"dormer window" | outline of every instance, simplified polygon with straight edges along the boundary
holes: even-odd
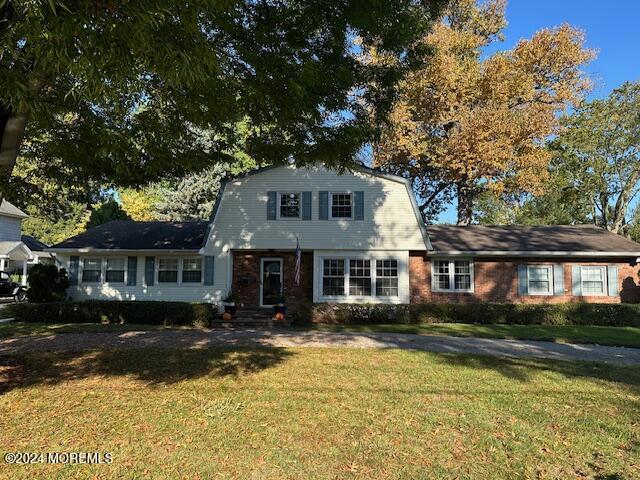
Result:
[[[298,191],[298,193],[279,193],[279,218],[291,218],[296,219],[300,218],[301,214],[301,195]]]
[[[331,218],[338,219],[349,219],[353,218],[353,206],[352,195],[349,193],[331,193],[331,206],[330,210],[331,214]]]

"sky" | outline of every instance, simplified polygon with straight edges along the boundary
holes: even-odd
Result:
[[[585,68],[594,81],[594,88],[590,94],[590,99],[606,97],[611,91],[627,81],[640,80],[640,0],[610,0],[606,2],[590,0],[509,0],[506,12],[508,25],[505,31],[505,41],[491,47],[486,53],[512,48],[520,39],[531,38],[535,32],[543,28],[556,26],[566,22],[585,31],[587,47],[597,49],[598,57]],[[455,204],[440,216],[439,222],[456,223]]]

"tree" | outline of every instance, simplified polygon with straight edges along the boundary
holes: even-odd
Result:
[[[631,214],[630,206],[640,191],[640,82],[628,82],[614,90],[607,98],[585,103],[564,121],[565,128],[552,144],[553,150],[556,154],[559,167],[568,178],[569,187],[577,193],[581,199],[587,202],[592,210],[592,221],[616,233],[624,233]]]
[[[120,201],[120,205],[122,209],[131,220],[138,221],[150,221],[158,219],[156,206],[161,200],[161,192],[158,186],[153,185],[148,187],[140,189],[126,188],[117,190]]]
[[[144,184],[166,175],[178,176],[218,163],[231,162],[230,152],[237,146],[236,124],[247,121],[254,130],[245,148],[261,163],[283,162],[292,155],[301,163],[320,160],[347,164],[362,143],[375,134],[368,117],[373,109],[383,117],[395,96],[397,80],[417,62],[416,40],[424,35],[445,0],[393,0],[369,3],[354,1],[330,2],[311,0],[269,2],[200,0],[179,4],[159,0],[70,2],[58,0],[36,1],[0,0],[0,176],[10,178],[18,154],[61,161],[84,177],[103,183],[124,186]],[[399,60],[386,66],[359,63],[354,39],[362,46],[373,45]],[[4,193],[5,181],[0,183],[0,198]]]
[[[478,5],[475,0],[453,0],[445,11],[444,17],[422,41],[435,52],[422,69],[408,73],[402,85],[402,94],[391,115],[389,124],[374,152],[376,163],[386,169],[413,179],[423,214],[428,219],[439,212],[452,198],[457,197],[458,224],[467,224],[472,221],[474,206],[482,192],[489,192],[495,196],[542,192],[546,181],[546,171],[551,155],[545,147],[546,138],[558,131],[558,113],[579,101],[590,85],[579,67],[594,57],[593,52],[584,48],[584,34],[568,25],[539,31],[529,40],[521,40],[512,50],[499,52],[484,59],[483,49],[501,38],[505,24],[504,0],[494,0]]]

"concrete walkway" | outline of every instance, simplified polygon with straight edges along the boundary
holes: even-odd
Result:
[[[361,348],[395,348],[428,351],[442,353],[521,357],[530,357],[615,363],[630,365],[640,365],[640,349],[579,344],[566,344],[549,342],[433,336],[395,333],[333,333],[329,332],[273,330],[162,330],[97,333],[73,333],[0,339],[0,355],[50,351],[75,351],[120,348],[200,348],[223,347],[338,347]]]

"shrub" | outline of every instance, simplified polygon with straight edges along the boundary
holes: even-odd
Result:
[[[64,300],[66,295],[66,291],[69,286],[69,281],[65,269],[58,269],[54,264],[36,264],[29,270],[28,277],[29,288],[27,294],[29,301],[34,302],[51,302]]]
[[[85,301],[78,302],[27,303],[10,305],[8,313],[19,321],[30,322],[57,323],[99,323],[122,324],[146,324],[172,326],[187,326],[210,327],[217,314],[217,307],[211,304],[203,303],[136,301]]]
[[[311,309],[307,321],[313,323],[348,324],[400,323],[452,323],[558,325],[639,326],[640,326],[640,305],[630,304],[595,304],[581,303],[559,304],[507,304],[485,303],[468,304],[454,303],[425,303],[405,305],[351,304],[316,304]]]

